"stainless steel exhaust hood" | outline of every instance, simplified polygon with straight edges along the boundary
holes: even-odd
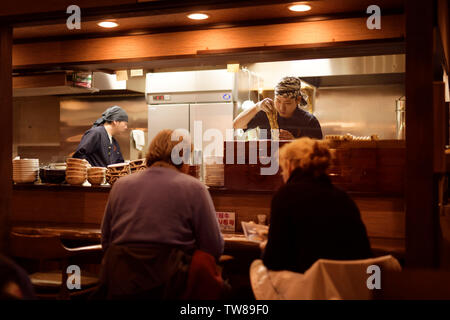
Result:
[[[405,63],[405,55],[382,55],[380,56],[370,56],[362,57],[340,58],[311,60],[312,65],[309,67],[315,70],[308,75],[302,77],[303,80],[317,87],[355,86],[358,85],[371,85],[404,83]]]
[[[95,96],[128,95],[133,95],[140,94],[144,95],[145,91],[145,76],[137,77],[133,77],[128,80],[117,81],[115,75],[101,72],[93,72],[92,81],[92,88],[77,87],[70,84],[66,81],[65,73],[60,73],[62,76],[53,77],[53,82],[49,84],[49,82],[39,80],[40,77],[44,78],[49,75],[38,75],[37,77],[38,81],[23,81],[25,85],[13,88],[13,97],[36,96],[63,95],[71,95],[95,97]]]
[[[364,85],[403,83],[405,70],[405,54],[397,54],[395,55],[385,55],[354,57],[298,60],[290,61],[257,63],[249,67],[252,71],[261,75],[264,79],[264,90],[270,90],[274,87],[281,77],[288,75],[295,75],[300,77],[306,82],[317,87],[326,87]]]

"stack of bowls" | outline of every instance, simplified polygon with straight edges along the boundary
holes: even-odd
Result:
[[[67,164],[66,175],[66,181],[68,184],[75,185],[81,185],[86,181],[87,175],[87,168],[89,164],[86,160],[82,159],[73,158],[69,158],[65,160]]]
[[[39,159],[19,159],[17,160],[13,160],[13,181],[16,183],[31,183],[36,181],[38,176],[39,166]]]
[[[130,165],[126,163],[119,163],[117,164],[109,165],[106,174],[106,181],[111,185],[113,185],[120,177],[128,175],[130,172]]]
[[[130,173],[132,173],[145,170],[147,168],[146,163],[146,159],[140,159],[132,161],[129,163],[130,167]]]
[[[88,181],[91,185],[100,185],[104,183],[106,176],[106,171],[107,169],[103,167],[92,167],[87,169],[87,173]]]

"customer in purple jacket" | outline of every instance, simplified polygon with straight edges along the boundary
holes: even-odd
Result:
[[[183,163],[178,164],[172,158],[172,149],[179,147],[179,140],[172,141],[173,130],[162,130],[151,143],[146,160],[148,168],[143,171],[118,179],[111,190],[102,223],[102,246],[105,251],[99,288],[93,297],[99,299],[182,299],[187,286],[190,265],[195,250],[201,250],[211,255],[217,260],[223,252],[224,242],[219,226],[212,200],[205,186],[196,179],[186,174],[190,165]]]
[[[172,149],[180,142],[171,140],[172,130],[162,130],[151,143],[146,160],[148,169],[119,179],[111,190],[102,224],[102,245],[105,251],[110,244],[146,243],[153,244],[166,244],[179,246],[188,249],[199,249],[207,252],[217,258],[223,253],[224,242],[216,216],[214,205],[207,189],[201,182],[187,174],[190,165],[183,163],[176,165],[171,160]]]

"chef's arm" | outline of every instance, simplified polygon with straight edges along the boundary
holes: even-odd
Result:
[[[257,103],[252,107],[247,110],[244,111],[237,116],[233,123],[233,128],[236,129],[247,129],[248,125],[248,124],[256,115],[259,111],[263,111],[269,114],[273,112],[274,112],[274,104],[273,100],[269,98],[265,98]]]
[[[248,123],[252,120],[259,111],[259,109],[256,104],[254,106],[242,112],[234,119],[233,124],[233,128],[236,129],[247,129],[247,127]]]

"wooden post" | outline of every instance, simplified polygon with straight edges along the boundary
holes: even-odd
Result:
[[[12,27],[0,27],[0,108],[1,112],[0,147],[0,238],[0,253],[4,253],[7,248],[7,242],[9,230],[9,220],[11,208],[12,190],[12,136],[13,126],[12,85]]]
[[[434,116],[433,111],[433,63],[434,59],[433,50],[433,34],[435,2],[425,4],[415,1],[406,1],[406,75],[405,79],[406,93],[406,191],[406,266],[411,267],[420,267],[429,268],[436,267],[438,263],[438,237],[437,182],[434,176],[434,152],[433,143],[435,138],[433,127]]]

